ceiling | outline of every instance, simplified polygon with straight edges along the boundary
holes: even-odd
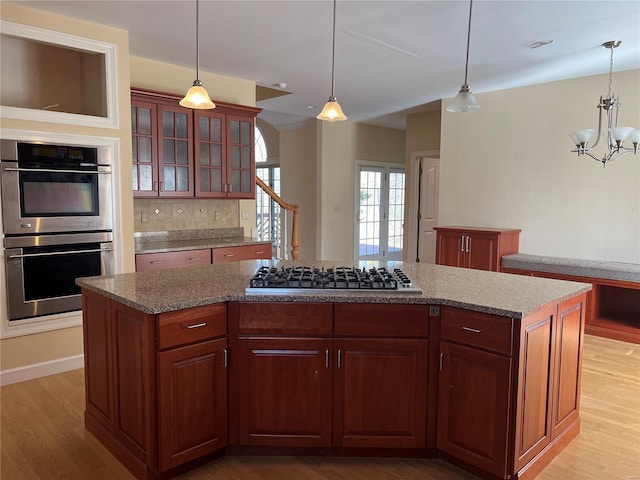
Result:
[[[349,120],[401,129],[405,127],[407,113],[439,108],[440,98],[454,97],[463,82],[469,6],[469,1],[338,0],[336,10],[336,51],[335,94]],[[468,81],[474,94],[608,72],[610,52],[600,45],[608,40],[623,40],[623,45],[615,50],[614,71],[640,68],[640,5],[639,1],[475,0],[473,7]],[[200,69],[223,75],[253,80],[260,86],[278,89],[277,83],[286,83],[284,90],[289,94],[259,101],[257,105],[264,109],[260,116],[280,129],[286,129],[318,114],[331,92],[332,4],[331,0],[259,1],[237,0],[232,1],[200,0]],[[25,6],[129,30],[130,54],[193,68],[195,77],[195,1],[169,0],[118,1],[113,0],[69,1],[14,1]],[[531,43],[544,40],[554,40],[550,45],[532,49]],[[210,95],[215,99],[217,93],[209,88]]]

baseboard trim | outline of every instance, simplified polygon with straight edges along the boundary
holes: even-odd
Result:
[[[45,362],[33,364],[6,370],[0,371],[0,386],[8,385],[67,371],[78,369],[84,367],[84,355],[80,354],[74,356],[66,357]]]

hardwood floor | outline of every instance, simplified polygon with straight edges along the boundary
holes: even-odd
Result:
[[[3,387],[0,391],[0,480],[51,480],[55,479],[90,480],[128,480],[134,477],[83,427],[84,393],[83,369],[64,373]],[[581,406],[582,432],[536,479],[541,480],[640,480],[640,345],[585,335]],[[286,457],[224,457],[177,478],[184,480],[378,480],[470,480],[476,478],[440,460],[370,458]]]

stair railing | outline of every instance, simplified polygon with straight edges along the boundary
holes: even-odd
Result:
[[[262,189],[277,203],[285,210],[293,212],[291,242],[291,256],[293,260],[297,260],[299,253],[299,244],[298,221],[298,213],[299,209],[298,205],[287,203],[265,183],[260,178],[256,176],[256,184]],[[286,222],[283,229],[284,231],[279,234],[283,236],[286,235]]]

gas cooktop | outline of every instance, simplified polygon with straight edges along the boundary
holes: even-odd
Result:
[[[328,294],[347,291],[389,293],[423,293],[399,267],[392,270],[383,267],[363,268],[342,266],[338,267],[321,268],[304,266],[278,267],[263,266],[258,269],[245,290],[245,294],[265,294],[270,295],[279,294],[314,293]]]

